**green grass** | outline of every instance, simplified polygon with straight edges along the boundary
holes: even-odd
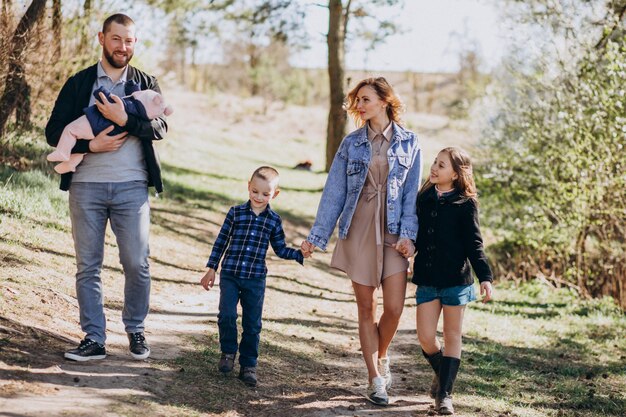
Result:
[[[27,219],[51,228],[66,230],[69,224],[69,212],[67,200],[67,194],[59,191],[59,178],[38,170],[34,170],[22,172],[9,167],[0,165],[0,214],[22,219]]]
[[[568,289],[552,289],[539,281],[517,287],[501,282],[497,287],[497,299],[488,305],[474,303],[468,312],[466,323],[471,323],[465,332],[463,376],[458,391],[482,398],[490,398],[518,416],[545,415],[584,416],[623,416],[626,409],[626,369],[624,365],[626,358],[626,318],[611,299],[595,300],[580,300]]]

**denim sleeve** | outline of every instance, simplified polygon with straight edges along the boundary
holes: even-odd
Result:
[[[402,212],[400,220],[400,238],[406,238],[415,241],[417,236],[418,226],[418,220],[416,212],[417,195],[421,181],[422,169],[422,153],[420,144],[416,143],[412,165],[408,172],[405,184],[403,188],[402,205]],[[417,138],[414,139],[417,142]]]
[[[234,208],[231,207],[226,217],[219,233],[214,244],[211,254],[206,266],[215,270],[217,270],[220,261],[228,245],[232,233],[232,229],[234,222]]]
[[[295,260],[303,266],[304,258],[301,251],[299,250],[288,247],[285,241],[285,235],[283,230],[281,221],[279,220],[276,226],[272,231],[270,238],[270,243],[276,255],[283,259]]]
[[[335,156],[329,172],[318,208],[316,218],[307,240],[324,251],[334,230],[345,203],[347,191],[347,178],[346,176],[347,164],[346,140],[344,138]]]

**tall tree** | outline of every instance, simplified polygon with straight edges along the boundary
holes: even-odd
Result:
[[[62,15],[61,0],[53,0],[52,7],[52,40],[54,51],[54,55],[57,60],[61,57],[62,39]]]
[[[329,0],[329,29],[327,37],[328,53],[328,68],[330,92],[330,102],[327,127],[326,160],[326,172],[330,169],[334,156],[345,133],[346,127],[346,114],[343,109],[345,68],[345,44],[347,24],[350,13],[351,0],[344,6],[341,0]]]
[[[390,7],[403,4],[402,0],[328,0],[329,22],[327,38],[328,52],[328,68],[330,92],[330,101],[327,130],[326,155],[326,172],[330,169],[334,156],[345,134],[347,118],[343,108],[345,92],[345,50],[349,32],[348,24],[352,17],[363,21],[368,20],[373,23],[368,30],[367,25],[363,25],[357,30],[352,32],[361,39],[367,39],[370,44],[369,50],[383,41],[386,37],[396,32],[398,27],[391,21],[378,18],[376,12],[378,7]]]
[[[12,25],[13,16],[12,15],[12,0],[2,0],[2,6],[0,12],[0,74],[3,73],[7,61],[9,46],[9,41],[10,37],[9,35]]]
[[[4,82],[4,90],[0,102],[0,137],[4,136],[4,129],[9,118],[21,100],[25,100],[24,94],[28,91],[25,75],[25,59],[27,47],[32,36],[35,25],[44,15],[46,0],[33,0],[18,24],[12,37],[10,46],[8,62],[8,70]]]

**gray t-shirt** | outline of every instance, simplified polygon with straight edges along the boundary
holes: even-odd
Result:
[[[149,179],[140,140],[136,137],[128,135],[125,142],[117,151],[93,153],[87,153],[82,161],[78,166],[72,178],[73,182],[125,182]],[[104,87],[119,97],[125,96],[125,85],[127,74],[127,67],[120,79],[115,84],[106,73],[99,62],[97,66],[97,77],[92,89],[92,92],[100,87]],[[92,94],[89,105],[93,105],[96,101]]]

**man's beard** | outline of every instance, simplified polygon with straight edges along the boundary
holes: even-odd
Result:
[[[104,56],[108,63],[113,67],[119,69],[124,68],[131,60],[133,56],[132,52],[127,54],[125,61],[121,63],[115,61],[113,53],[109,52],[106,47],[103,47],[103,50]]]

